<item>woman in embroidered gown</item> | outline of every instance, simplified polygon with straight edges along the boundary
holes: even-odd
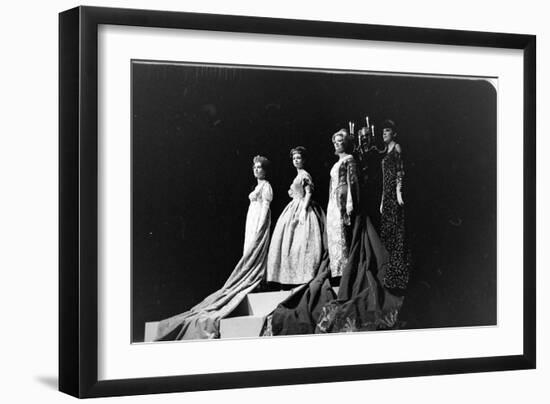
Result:
[[[340,158],[333,166],[330,172],[330,178],[329,198],[327,210],[327,226],[328,251],[330,262],[329,266],[332,277],[338,277],[342,275],[342,271],[347,263],[351,238],[352,217],[354,210],[358,205],[358,199],[359,191],[355,158],[350,153],[353,146],[350,135],[345,129],[341,129],[333,135],[332,139],[336,155]]]
[[[369,182],[369,174],[379,168],[380,159],[378,149],[374,148],[367,152],[362,152],[359,148],[363,144],[359,142],[356,158],[360,188],[360,205],[355,210],[355,217],[352,227],[352,234],[347,265],[344,267],[336,298],[324,304],[317,312],[315,328],[314,333],[324,333],[366,331],[394,328],[399,328],[398,315],[403,302],[403,297],[394,295],[386,288],[382,287],[380,279],[387,270],[389,263],[389,254],[382,242],[369,216],[370,208],[379,198],[371,179]],[[369,128],[362,128],[363,132],[370,136]]]
[[[306,148],[299,146],[290,151],[292,162],[298,172],[290,187],[288,194],[292,199],[280,215],[274,230],[269,250],[267,268],[267,281],[293,285],[306,283],[314,277],[318,269],[323,251],[323,244],[325,215],[322,209],[311,199],[314,188],[312,177],[304,168],[306,160]]]
[[[382,199],[380,207],[381,219],[381,239],[389,254],[389,264],[383,276],[383,285],[391,289],[405,289],[409,280],[410,262],[409,251],[406,244],[404,210],[404,202],[402,193],[404,173],[401,147],[396,141],[397,134],[395,123],[387,119],[383,124],[383,139],[388,151],[382,161],[383,186]]]
[[[250,203],[247,215],[244,247],[242,257],[221,289],[213,293],[188,311],[160,321],[155,340],[175,340],[186,339],[219,338],[219,321],[232,312],[243,299],[258,286],[264,275],[266,267],[271,223],[270,204],[273,198],[273,192],[271,186],[266,177],[269,160],[261,155],[253,158],[253,172],[258,184],[249,196]]]

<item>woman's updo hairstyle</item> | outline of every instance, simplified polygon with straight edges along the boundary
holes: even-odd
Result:
[[[333,143],[334,141],[337,136],[341,136],[343,140],[344,148],[344,149],[346,153],[350,153],[352,151],[353,147],[354,139],[353,135],[350,135],[347,129],[341,129],[332,135],[332,139]]]
[[[294,154],[300,154],[303,160],[307,160],[307,150],[305,147],[301,146],[296,146],[298,147],[295,147],[290,150],[290,155],[291,159],[293,158]]]
[[[271,164],[268,158],[264,156],[258,155],[253,158],[253,168],[256,163],[259,163],[266,172],[266,176],[267,176]]]

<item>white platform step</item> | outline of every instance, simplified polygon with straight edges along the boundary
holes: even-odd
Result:
[[[285,300],[291,293],[291,291],[278,291],[274,292],[249,293],[228,317],[233,317],[249,315],[256,316],[266,315],[272,312],[276,308],[278,304]]]
[[[144,342],[153,342],[154,339],[157,333],[157,332],[159,321],[155,321],[157,322],[146,322],[145,325],[145,329]]]
[[[300,286],[292,290],[272,292],[250,293],[233,311],[230,315],[220,320],[220,338],[236,338],[255,337],[259,336],[266,316],[268,315],[295,290],[301,287]],[[155,322],[147,322],[145,325],[145,331],[144,342],[152,342],[156,335],[159,321]],[[338,290],[336,286],[334,289],[337,294]]]
[[[220,338],[223,339],[232,338],[255,337],[259,336],[261,332],[267,314],[265,315],[254,315],[233,317],[221,319],[220,324]]]
[[[292,291],[280,291],[274,292],[250,293],[232,313],[227,317],[220,320],[220,338],[236,338],[255,337],[259,336],[266,317],[269,314],[283,301],[290,295]]]

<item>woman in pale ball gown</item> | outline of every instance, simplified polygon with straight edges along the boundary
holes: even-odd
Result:
[[[246,222],[243,255],[222,288],[208,296],[203,301],[187,311],[159,322],[155,341],[168,340],[219,338],[219,322],[236,308],[243,299],[259,285],[265,273],[268,253],[271,221],[270,204],[273,198],[273,192],[270,184],[267,180],[267,173],[269,161],[266,157],[256,156],[253,160],[253,174],[257,181],[256,187],[249,196],[250,202]]]
[[[333,166],[330,172],[330,179],[329,198],[327,210],[327,235],[330,272],[333,278],[341,277],[343,269],[347,264],[351,239],[351,227],[354,210],[358,207],[359,187],[357,172],[356,161],[351,153],[353,145],[352,140],[347,130],[341,129],[332,136],[335,153],[338,157],[338,161]]]
[[[287,285],[294,285],[306,283],[314,277],[320,264],[323,251],[325,215],[322,209],[311,199],[314,191],[314,185],[312,177],[305,169],[307,154],[305,147],[299,146],[291,150],[290,155],[297,174],[290,186],[288,193],[292,199],[285,208],[277,221],[270,244],[267,267],[267,281]]]

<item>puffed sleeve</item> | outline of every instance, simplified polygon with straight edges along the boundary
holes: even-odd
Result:
[[[306,175],[305,173],[302,179],[302,186],[305,192],[308,193],[313,193],[314,189],[314,186],[313,181],[311,176],[307,173]]]
[[[262,188],[262,199],[263,203],[267,203],[269,205],[273,199],[273,191],[271,186],[269,182],[266,181]]]

